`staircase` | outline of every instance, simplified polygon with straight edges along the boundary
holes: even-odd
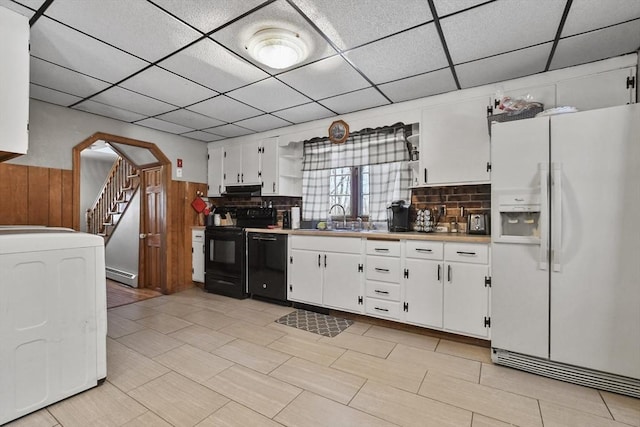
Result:
[[[106,245],[110,237],[118,224],[120,218],[126,210],[133,196],[139,187],[139,174],[135,166],[120,156],[113,166],[107,178],[104,186],[94,205],[86,211],[87,229],[88,233],[96,234],[104,237]]]

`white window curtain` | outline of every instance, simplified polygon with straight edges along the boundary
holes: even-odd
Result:
[[[339,167],[348,167],[370,165],[369,209],[371,221],[386,221],[386,208],[394,200],[410,201],[410,173],[408,165],[409,155],[406,142],[406,128],[404,124],[398,123],[391,126],[374,129],[367,129],[354,133],[342,144],[333,144],[326,138],[316,138],[304,142],[303,177],[303,210],[302,215],[304,220],[322,220],[326,218],[329,207],[330,170]]]

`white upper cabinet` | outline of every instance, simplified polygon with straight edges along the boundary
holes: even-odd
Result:
[[[0,60],[0,162],[27,153],[28,145],[29,91],[29,26],[28,19],[24,16],[0,6]]]
[[[259,141],[250,141],[248,142],[236,142],[224,147],[224,154],[223,167],[224,173],[223,178],[225,186],[229,186],[251,184],[260,184],[259,171],[259,162],[260,154],[258,150],[259,145]]]
[[[487,167],[490,159],[490,145],[487,121],[487,108],[490,104],[491,97],[488,95],[452,103],[440,105],[422,110],[422,119],[420,125],[420,167],[419,172],[421,185],[441,185],[485,183],[490,182],[490,173]]]
[[[224,192],[223,169],[224,147],[208,147],[208,191],[207,196],[212,197],[220,196]]]
[[[278,174],[279,174],[278,161],[278,137],[262,140],[260,144],[261,156],[260,160],[261,164],[260,171],[260,176],[262,183],[262,195],[279,195]]]
[[[581,111],[628,104],[636,102],[636,88],[637,82],[636,71],[634,67],[630,67],[590,75],[561,81],[557,83],[557,106],[572,106]]]

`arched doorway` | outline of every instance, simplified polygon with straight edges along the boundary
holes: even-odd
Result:
[[[152,143],[104,133],[95,133],[74,147],[73,152],[73,228],[79,230],[82,216],[80,210],[81,162],[81,152],[98,141],[104,141],[115,151],[140,171],[140,186],[141,198],[140,209],[139,276],[138,287],[157,289],[164,293],[168,293],[168,274],[167,269],[169,253],[167,231],[169,222],[167,204],[168,196],[171,186],[170,175],[171,165],[169,160],[156,145]]]

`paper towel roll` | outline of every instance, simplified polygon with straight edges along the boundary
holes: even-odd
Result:
[[[295,206],[291,208],[291,228],[294,229],[299,229],[300,227],[300,207]]]

